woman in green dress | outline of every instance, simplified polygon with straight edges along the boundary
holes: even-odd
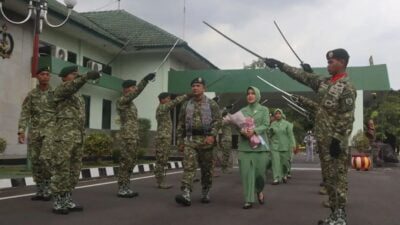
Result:
[[[272,166],[273,180],[274,178],[273,184],[276,185],[282,182],[287,183],[287,176],[290,172],[291,162],[291,155],[292,151],[295,146],[295,141],[293,131],[293,126],[291,123],[284,119],[284,115],[282,109],[275,109],[274,114],[275,120],[272,122],[268,132],[270,140],[270,144],[272,159]]]
[[[267,153],[268,145],[264,143],[267,142],[266,132],[269,126],[269,112],[268,108],[259,104],[260,98],[260,91],[255,87],[249,87],[247,90],[247,99],[248,105],[240,110],[247,119],[251,118],[255,126],[251,129],[241,128],[241,135],[239,141],[239,167],[245,201],[243,208],[247,209],[251,208],[255,200],[256,195],[260,204],[264,204],[264,196],[263,192],[265,181],[265,174],[268,156]],[[256,145],[250,141],[254,135],[261,139],[265,142],[263,143]]]

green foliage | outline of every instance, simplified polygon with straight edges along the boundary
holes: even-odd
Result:
[[[87,136],[85,141],[84,148],[84,152],[86,156],[93,157],[98,160],[102,159],[100,158],[102,157],[111,155],[112,143],[112,138],[107,134],[103,132],[96,132]]]
[[[369,142],[368,138],[367,138],[362,130],[359,130],[354,136],[351,141],[351,146],[355,149],[360,153],[364,152],[369,149]]]
[[[149,132],[151,127],[151,121],[148,119],[143,118],[139,118],[138,120],[139,124],[139,146],[144,148],[147,147],[148,143]]]
[[[5,151],[7,144],[6,140],[2,138],[0,138],[0,153],[3,153]]]
[[[261,69],[266,68],[266,66],[263,60],[261,59],[256,59],[258,60],[253,60],[252,63],[251,63],[248,65],[244,65],[244,69]]]
[[[382,140],[386,138],[386,134],[391,134],[397,137],[400,136],[400,91],[390,91],[381,99],[375,100],[374,104],[366,109],[364,116],[364,121],[367,121],[369,119],[373,119],[375,123],[376,138]]]

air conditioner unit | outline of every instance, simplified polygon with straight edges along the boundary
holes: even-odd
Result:
[[[62,48],[56,47],[55,47],[53,51],[53,57],[66,61],[68,60],[68,50]]]
[[[90,59],[87,63],[86,67],[92,69],[90,70],[98,71],[98,72],[102,70],[103,69],[103,65],[97,62],[91,60]]]

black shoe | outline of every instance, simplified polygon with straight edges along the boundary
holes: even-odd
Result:
[[[36,196],[32,196],[31,199],[33,201],[39,201],[43,200],[43,196],[35,195]]]
[[[69,208],[68,207],[68,211],[73,212],[81,212],[85,209],[84,208],[83,206],[76,205],[75,207]]]
[[[265,197],[263,193],[261,192],[257,194],[258,196],[258,200],[259,204],[264,205],[265,201]],[[262,194],[262,198],[260,198],[260,194]]]
[[[279,185],[281,183],[279,181],[275,181],[271,184],[274,185]]]
[[[282,182],[286,184],[287,182],[287,178],[284,178],[283,177]]]
[[[51,196],[43,196],[41,200],[44,201],[50,201],[51,200]]]
[[[252,208],[252,203],[245,203],[243,207],[243,209],[248,209]]]
[[[55,214],[66,215],[69,213],[69,210],[64,208],[62,209],[54,209],[51,211]]]
[[[138,196],[140,194],[136,192],[132,192],[134,193],[123,194],[119,194],[116,196],[123,198],[133,198]]]
[[[191,201],[187,199],[181,195],[177,195],[175,198],[175,201],[179,204],[185,206],[191,206]]]
[[[202,198],[201,201],[201,203],[207,204],[210,203],[210,199],[208,198]]]

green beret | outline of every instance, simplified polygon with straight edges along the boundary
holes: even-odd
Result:
[[[124,88],[128,88],[132,86],[136,86],[136,81],[134,80],[126,80],[122,83],[122,87]]]
[[[42,72],[46,72],[44,71],[49,72],[50,72],[50,67],[49,66],[46,66],[39,68],[36,73],[36,75],[40,74]]]
[[[61,71],[59,75],[59,77],[64,77],[72,73],[77,72],[78,72],[78,67],[76,66],[67,66],[69,67],[64,67]]]
[[[339,48],[340,49],[335,49],[327,52],[326,56],[327,60],[334,58],[337,59],[341,59],[345,60],[346,64],[348,63],[350,57],[348,53],[345,49]]]
[[[160,93],[158,96],[159,101],[160,100],[164,99],[171,96],[170,95],[170,94],[166,92],[162,92],[164,93]]]
[[[199,83],[205,85],[206,84],[204,79],[200,77],[196,77],[198,78],[193,79],[191,83],[191,86],[196,83]]]

